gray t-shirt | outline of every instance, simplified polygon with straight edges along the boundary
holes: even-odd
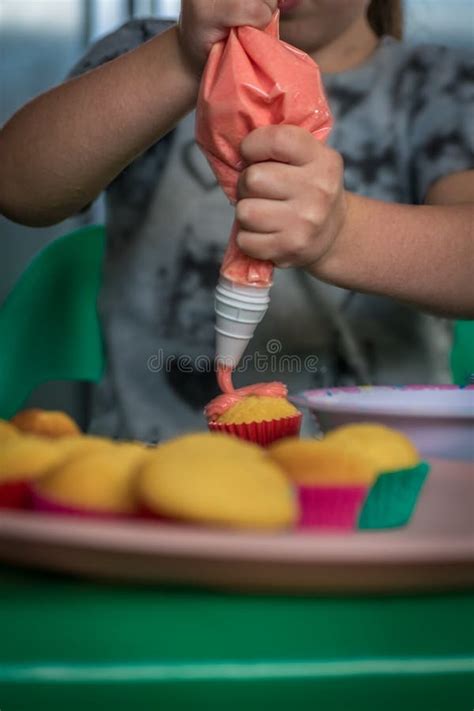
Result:
[[[158,440],[188,430],[205,428],[201,408],[217,391],[212,364],[214,340],[214,289],[234,214],[195,143],[192,114],[171,133],[132,164],[109,187],[106,194],[108,247],[99,305],[107,356],[107,372],[95,390],[91,430],[113,436]],[[344,156],[346,189],[381,200],[411,204],[422,203],[429,187],[440,177],[474,167],[472,62],[442,47],[408,47],[390,38],[383,38],[370,60],[355,70],[323,77],[336,123],[329,142]],[[305,388],[354,383],[395,384],[448,381],[449,324],[389,299],[350,292],[321,283],[301,270],[276,270],[270,309],[251,344],[244,370],[236,376],[236,384],[279,378],[287,383],[292,393]],[[128,51],[170,26],[155,19],[132,22],[95,44],[73,71],[74,76]]]

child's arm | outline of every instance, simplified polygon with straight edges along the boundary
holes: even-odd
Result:
[[[135,158],[170,129],[176,121],[192,108],[199,80],[188,68],[179,45],[176,28],[172,28],[133,51],[79,77],[68,81],[34,99],[13,116],[0,132],[0,211],[10,219],[34,226],[52,224],[71,216],[89,203]]]
[[[458,204],[449,204],[439,185],[438,190],[445,204],[435,205],[411,206],[386,203],[347,193],[347,214],[343,227],[329,252],[308,269],[313,275],[330,283],[350,289],[389,296],[446,316],[474,318],[474,171],[451,176],[462,182],[466,202],[455,200]]]
[[[474,249],[474,171],[453,174],[438,181],[428,193],[427,201],[435,204],[412,206],[385,203],[349,193],[343,189],[343,164],[339,154],[315,140],[306,130],[290,126],[258,128],[242,143],[242,154],[249,166],[239,182],[240,198],[236,209],[241,228],[238,240],[243,251],[253,257],[271,260],[281,267],[296,266],[304,267],[317,278],[345,288],[392,297],[444,315],[474,317],[473,261]]]
[[[130,163],[171,129],[194,106],[199,86],[199,75],[211,45],[226,36],[229,27],[247,24],[262,28],[268,23],[278,0],[186,0],[179,26],[172,28],[133,51],[41,95],[19,110],[0,131],[0,212],[13,220],[35,226],[57,223],[88,205]]]

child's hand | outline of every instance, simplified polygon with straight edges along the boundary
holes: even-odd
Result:
[[[279,0],[182,0],[182,7],[179,22],[179,34],[184,52],[194,69],[198,72],[202,71],[206,58],[213,44],[225,38],[232,27],[248,25],[262,29],[269,24],[273,13],[277,8]]]
[[[295,126],[269,126],[256,129],[241,143],[241,154],[248,167],[242,172],[238,187],[239,199],[236,206],[236,216],[241,228],[238,235],[238,244],[245,253],[252,257],[264,260],[270,260],[280,267],[300,266],[305,268],[322,258],[332,247],[345,220],[346,204],[343,186],[343,162],[339,153],[323,145],[306,130]]]

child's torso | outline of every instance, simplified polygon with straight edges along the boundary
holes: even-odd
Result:
[[[217,392],[212,364],[214,337],[214,289],[234,214],[194,141],[192,114],[180,124],[173,137],[156,145],[118,178],[108,191],[108,249],[100,307],[108,357],[107,375],[96,391],[92,429],[109,434],[155,440],[186,430],[205,427],[201,408]],[[443,322],[387,299],[351,293],[316,281],[301,270],[276,270],[270,310],[252,342],[246,369],[236,377],[238,384],[278,378],[288,383],[291,392],[303,388],[363,382],[383,383],[442,382],[448,379],[449,330]],[[412,124],[425,110],[423,87],[418,86],[420,69],[414,61],[411,74],[402,84],[397,73],[395,43],[385,39],[374,61],[356,71],[324,78],[335,120],[330,142],[344,156],[346,188],[380,200],[410,203],[417,202],[423,189],[423,176],[416,182],[410,155]],[[452,151],[450,161],[434,156],[439,174],[453,169]],[[425,182],[436,172],[427,168]],[[420,92],[416,103],[409,92]]]

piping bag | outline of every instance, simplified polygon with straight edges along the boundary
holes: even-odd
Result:
[[[324,93],[318,67],[309,55],[279,40],[279,14],[277,10],[266,30],[260,30],[247,26],[232,28],[226,39],[213,45],[204,70],[196,109],[196,141],[204,153],[219,183],[233,205],[237,199],[237,184],[240,173],[245,167],[240,155],[240,144],[249,133],[259,126],[289,124],[305,128],[322,142],[327,138],[332,126],[332,118]],[[216,362],[219,368],[235,369],[256,329],[268,309],[274,264],[270,262],[253,259],[245,255],[237,245],[238,224],[234,221],[227,250],[222,263],[215,301],[216,321]]]

